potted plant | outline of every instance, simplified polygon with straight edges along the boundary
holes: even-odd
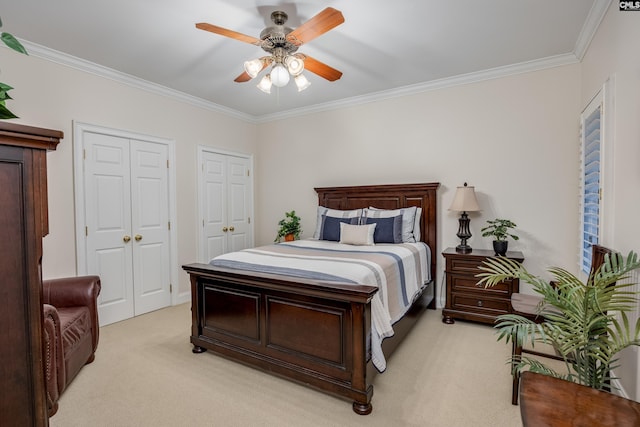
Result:
[[[606,389],[610,381],[610,370],[616,366],[618,352],[632,345],[640,345],[640,319],[636,320],[635,325],[630,325],[627,312],[635,310],[640,292],[631,289],[636,283],[629,283],[629,273],[640,267],[637,254],[630,252],[626,259],[619,253],[605,255],[603,265],[584,282],[563,268],[553,267],[548,270],[554,278],[551,282],[528,273],[522,264],[504,257],[492,257],[483,264],[480,283],[491,287],[506,279],[517,278],[533,285],[533,290],[542,296],[543,301],[538,307],[539,312],[544,310],[544,322],[538,323],[516,314],[505,314],[497,317],[498,340],[505,338],[507,343],[512,339],[519,345],[542,343],[551,345],[563,360],[567,369],[566,373],[560,373],[545,365],[539,360],[515,355],[510,362],[518,374],[524,369],[582,384],[597,389]]]
[[[5,105],[6,100],[12,99],[8,92],[14,88],[4,83],[0,82],[0,119],[6,119],[17,118],[17,116],[7,109]],[[20,53],[27,54],[26,49],[22,45],[15,37],[8,33],[4,32],[0,33],[0,38],[5,45],[10,48]],[[0,18],[0,29],[2,26],[2,22]]]
[[[278,224],[279,227],[277,235],[274,242],[280,242],[283,238],[287,241],[292,241],[299,238],[302,231],[300,222],[301,218],[295,214],[295,209],[289,212],[285,212],[285,218],[281,219]]]
[[[493,220],[487,220],[488,225],[481,229],[482,237],[493,236],[493,247],[496,254],[504,256],[506,254],[508,247],[508,238],[510,237],[514,240],[519,240],[518,236],[510,232],[509,229],[515,228],[517,225],[510,220],[506,219],[497,219]]]

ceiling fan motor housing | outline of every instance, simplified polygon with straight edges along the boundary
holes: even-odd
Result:
[[[265,51],[275,56],[276,58],[281,57],[281,58],[291,54],[298,50],[298,45],[295,44],[287,40],[286,36],[294,30],[284,26],[289,16],[283,11],[274,11],[271,15],[271,19],[275,25],[265,28],[260,35],[260,39],[263,41],[261,47]]]

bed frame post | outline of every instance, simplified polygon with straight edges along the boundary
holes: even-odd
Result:
[[[368,358],[367,349],[367,338],[370,334],[371,304],[360,304],[352,303],[351,305],[353,327],[352,347],[353,351],[353,382],[352,387],[357,390],[361,390],[362,394],[361,399],[356,398],[353,403],[353,411],[360,415],[369,415],[372,411],[371,399],[373,394],[373,386],[371,383],[371,379],[367,374],[367,362]]]

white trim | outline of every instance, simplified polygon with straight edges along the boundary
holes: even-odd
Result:
[[[132,87],[187,103],[197,107],[221,113],[232,117],[251,122],[254,122],[254,116],[249,115],[194,96],[133,76],[111,68],[107,67],[70,55],[49,48],[26,40],[19,39],[30,55],[36,57],[81,71],[112,80]]]
[[[611,0],[595,0],[591,8],[579,35],[574,49],[574,53],[578,60],[582,60],[590,44],[607,12],[611,3]]]
[[[162,138],[129,131],[110,128],[81,122],[73,121],[74,177],[76,245],[76,270],[79,275],[87,274],[85,227],[86,223],[85,212],[84,164],[84,133],[89,132],[103,134],[125,138],[151,142],[166,145],[168,150],[169,169],[168,173],[169,195],[169,219],[171,226],[169,231],[170,247],[170,278],[174,289],[179,289],[178,263],[178,252],[177,248],[178,234],[177,226],[176,177],[176,161],[175,140]],[[171,292],[171,304],[176,305],[190,300],[190,295],[185,299],[176,292]]]
[[[514,75],[567,65],[574,64],[579,62],[574,54],[570,53],[501,67],[420,83],[368,94],[292,110],[255,117],[256,122],[262,123],[314,113],[355,106],[363,104],[446,88]]]

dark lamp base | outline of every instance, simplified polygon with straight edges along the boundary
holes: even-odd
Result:
[[[459,253],[464,253],[462,254],[470,253],[472,252],[472,248],[470,246],[466,245],[458,245],[456,248],[456,252]]]

